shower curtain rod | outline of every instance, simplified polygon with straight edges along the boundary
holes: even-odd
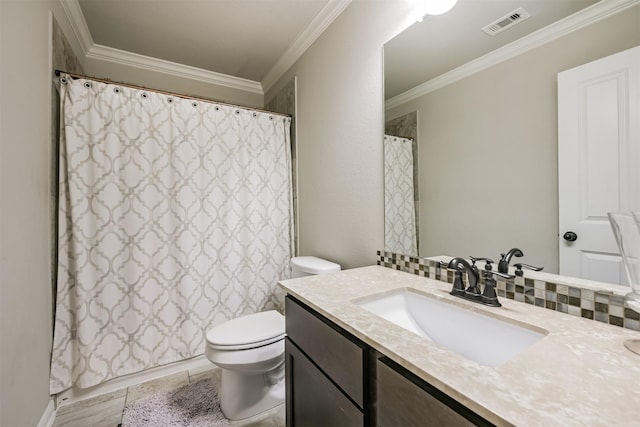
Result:
[[[385,133],[385,135],[393,137],[401,138],[406,139],[411,141],[415,141],[415,139],[411,137],[407,137],[395,135],[393,135]]]
[[[54,73],[58,78],[62,74],[66,74],[72,78],[81,79],[85,79],[110,84],[114,84],[125,87],[136,89],[141,89],[153,92],[177,97],[190,100],[195,100],[223,105],[253,111],[264,112],[269,114],[291,118],[292,116],[287,114],[279,113],[258,108],[238,105],[207,98],[199,97],[156,89],[142,86],[118,82],[113,81],[106,79],[102,79],[84,75],[72,73],[56,69]]]

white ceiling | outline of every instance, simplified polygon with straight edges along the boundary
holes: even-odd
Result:
[[[598,0],[458,0],[457,5],[448,13],[438,16],[428,16],[421,22],[413,25],[386,44],[384,48],[385,64],[385,98],[389,99],[460,66],[571,15],[598,2]],[[522,7],[532,16],[494,36],[489,36],[480,29],[486,25]]]
[[[77,1],[94,46],[106,47],[184,65],[260,83],[286,58],[292,63],[280,67],[283,73],[302,52],[342,11],[351,0],[62,0],[71,4]]]

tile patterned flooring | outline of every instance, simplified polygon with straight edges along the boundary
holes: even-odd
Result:
[[[208,377],[213,377],[215,382],[219,384],[221,370],[216,367],[212,368],[185,371],[136,385],[92,398],[76,402],[68,405],[62,406],[57,410],[54,427],[116,427],[121,423],[123,410],[126,404],[148,396],[161,391],[176,389],[191,382],[195,382]],[[273,409],[246,420],[229,422],[232,427],[283,427],[285,423],[285,409],[283,404]]]

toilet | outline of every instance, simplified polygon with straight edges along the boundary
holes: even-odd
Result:
[[[292,258],[290,263],[291,273],[291,278],[303,277],[303,276],[324,274],[341,271],[341,267],[340,265],[323,259],[312,256],[301,256]]]
[[[285,318],[278,311],[272,310],[238,317],[213,327],[206,332],[205,356],[214,364],[221,368],[222,375],[219,393],[221,410],[227,419],[240,420],[252,417],[284,403],[285,398],[284,359]],[[340,265],[318,258],[309,256],[293,257],[290,264],[292,278],[340,271]]]

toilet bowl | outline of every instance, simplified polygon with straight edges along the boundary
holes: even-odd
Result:
[[[210,329],[206,335],[205,355],[213,363],[222,369],[220,392],[220,407],[225,416],[232,421],[248,418],[284,403],[284,347],[285,327],[284,316],[273,310],[240,317],[223,323]]]
[[[206,333],[205,355],[213,363],[222,369],[221,385],[219,393],[221,410],[227,419],[240,420],[254,416],[284,403],[285,397],[284,343],[285,333],[285,319],[279,312],[272,310],[239,317],[213,327]],[[297,257],[292,259],[290,264],[293,277],[328,273],[340,270],[340,265],[314,257]]]

